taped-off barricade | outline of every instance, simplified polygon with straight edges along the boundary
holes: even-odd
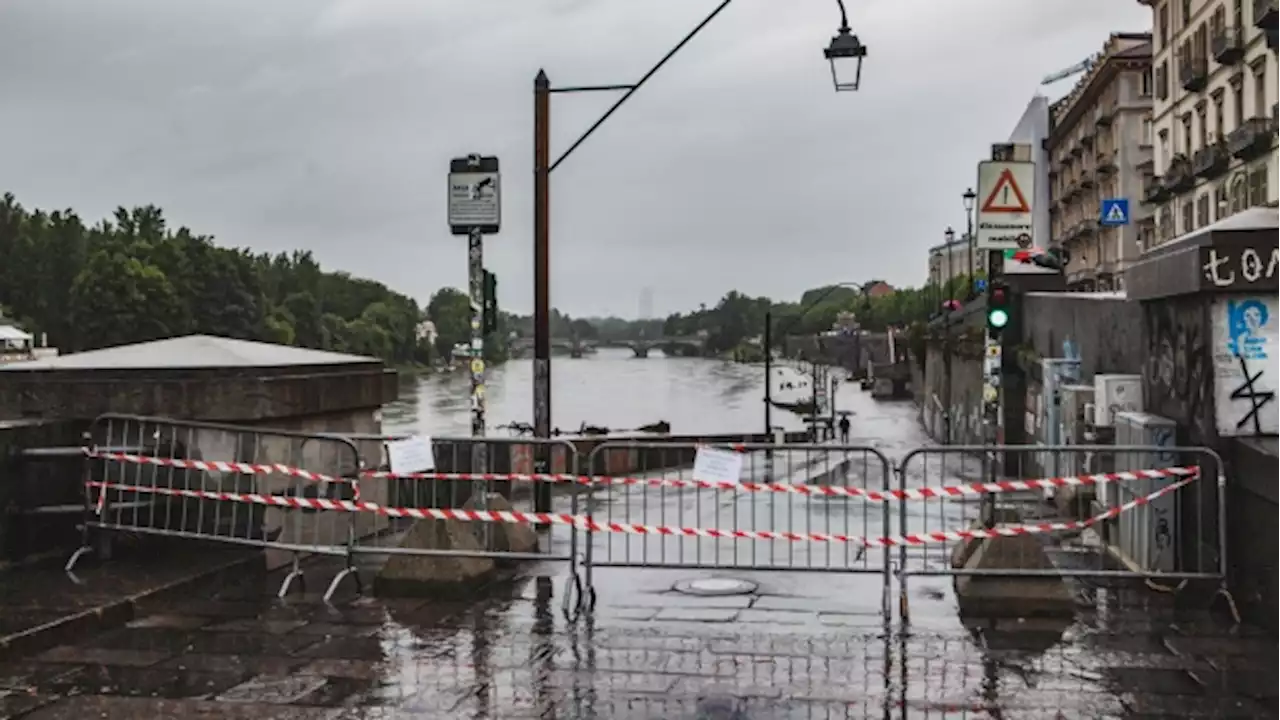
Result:
[[[739,478],[700,477],[689,468],[706,448],[693,444],[632,442],[601,443],[589,457],[588,472],[580,472],[573,446],[563,441],[546,441],[538,451],[561,452],[566,472],[467,472],[462,470],[395,471],[365,468],[355,442],[330,436],[288,436],[290,443],[329,443],[349,449],[348,462],[318,466],[236,451],[234,461],[155,452],[155,449],[120,451],[120,436],[85,446],[85,459],[100,466],[98,474],[86,469],[86,546],[68,564],[92,547],[89,530],[154,533],[262,546],[292,551],[293,567],[280,592],[283,597],[291,581],[304,579],[300,563],[309,554],[347,557],[347,569],[332,581],[327,597],[345,576],[361,581],[351,557],[366,554],[417,553],[394,544],[415,519],[547,526],[569,533],[569,550],[521,554],[515,559],[561,559],[569,564],[566,612],[588,609],[594,603],[594,570],[607,568],[823,572],[881,575],[885,591],[884,609],[889,614],[888,588],[893,576],[973,573],[920,559],[912,550],[1014,536],[1076,538],[1090,531],[1122,558],[1121,568],[1074,568],[1069,574],[1099,576],[1222,578],[1221,565],[1160,565],[1146,555],[1150,547],[1124,535],[1172,521],[1163,514],[1167,500],[1194,483],[1206,470],[1221,479],[1221,464],[1211,450],[1158,448],[1161,453],[1199,454],[1210,463],[1141,468],[1116,462],[1103,471],[1002,480],[987,465],[994,452],[1034,454],[1080,452],[1081,448],[1038,447],[955,448],[985,465],[982,473],[915,471],[953,448],[924,448],[908,454],[898,467],[871,447],[752,444],[731,446],[745,465]],[[561,486],[568,491],[556,502],[569,512],[532,512],[514,507],[493,510],[475,497],[462,507],[407,501],[403,492],[387,490],[387,485],[409,483],[408,500],[422,492],[438,498],[435,483],[470,483],[483,490],[500,484]],[[1023,507],[1043,503],[1043,492],[1090,492],[1093,502],[1077,517],[1038,517]],[[167,423],[197,433],[273,434],[257,429],[110,415],[100,423]],[[156,522],[163,499],[199,516],[214,516],[213,529],[198,522]],[[512,458],[530,457],[528,439],[483,439]],[[149,508],[113,509],[113,500],[127,496],[158,498]],[[261,512],[277,512],[275,529],[262,528]],[[452,442],[456,453],[466,448],[467,439],[436,440],[434,446]],[[181,471],[198,475],[180,482],[160,476]],[[989,479],[939,484],[928,481],[951,477]],[[1021,568],[991,568],[990,574],[1019,575]],[[485,550],[481,554],[515,558],[517,554]],[[609,472],[615,464],[631,464],[627,472]],[[1117,449],[1088,448],[1097,457]],[[1215,492],[1222,483],[1197,483]],[[186,447],[216,446],[216,442],[190,443]],[[579,506],[579,495],[595,498]],[[936,520],[927,509],[938,503]],[[1150,456],[1157,448],[1136,448]],[[1207,536],[1217,546],[1220,533]]]

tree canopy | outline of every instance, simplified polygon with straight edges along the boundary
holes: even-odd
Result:
[[[0,308],[32,333],[46,333],[50,343],[70,352],[194,333],[273,342],[379,357],[392,364],[429,361],[435,349],[418,339],[421,322],[429,315],[441,329],[437,344],[449,348],[470,336],[469,306],[464,295],[460,312],[455,298],[462,294],[451,288],[440,290],[437,314],[423,313],[414,300],[374,281],[322,269],[309,251],[273,254],[215,246],[212,239],[184,228],[170,229],[159,207],[119,208],[112,218],[87,227],[74,212],[27,210],[9,193],[0,198]]]

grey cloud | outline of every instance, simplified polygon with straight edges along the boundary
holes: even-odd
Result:
[[[121,204],[155,202],[177,223],[261,250],[312,249],[328,266],[376,278],[424,300],[440,285],[463,283],[466,253],[445,227],[443,176],[449,157],[476,150],[500,155],[504,164],[504,231],[487,242],[487,261],[500,276],[504,304],[525,311],[531,306],[531,82],[540,66],[559,84],[632,82],[715,4],[713,0],[431,0],[424,2],[377,0],[7,0],[0,6],[0,131],[5,139],[0,185],[33,206],[73,207],[93,219]],[[943,226],[963,226],[960,198],[988,144],[1004,139],[1043,75],[1095,51],[1110,30],[1143,28],[1150,14],[1140,4],[1095,0],[883,0],[849,2],[851,23],[871,49],[860,93],[835,95],[821,51],[838,24],[833,1],[737,0],[553,176],[553,303],[574,314],[635,313],[641,287],[653,287],[655,312],[667,312],[713,302],[728,289],[784,297],[824,282],[882,277],[901,285],[922,280],[925,248],[939,240]],[[553,146],[561,151],[614,99],[600,96],[557,96],[553,104]]]

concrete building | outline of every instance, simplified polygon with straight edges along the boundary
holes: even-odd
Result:
[[[1124,271],[1140,257],[1139,225],[1151,211],[1142,209],[1144,168],[1150,168],[1151,152],[1150,126],[1146,125],[1151,108],[1152,84],[1152,36],[1147,33],[1112,33],[1090,68],[1069,93],[1051,107],[1051,130],[1045,146],[1049,158],[1048,183],[1052,246],[1065,250],[1068,261],[1064,269],[1068,290],[1107,291],[1124,289]],[[1100,223],[1102,201],[1108,199],[1129,199],[1128,224],[1107,226]]]
[[[953,278],[965,275],[970,259],[970,249],[967,234],[948,243],[944,243],[928,248],[928,283],[942,286]],[[973,272],[981,271],[984,267],[981,252],[972,254]]]
[[[1150,248],[1253,206],[1277,204],[1276,106],[1277,102],[1277,0],[1138,0],[1153,9],[1153,98],[1152,121],[1155,149],[1143,199],[1153,207],[1153,218],[1143,229],[1143,240]]]
[[[1029,146],[1031,160],[1036,164],[1032,206],[1033,240],[1037,246],[1048,247],[1051,235],[1050,204],[1050,193],[1048,175],[1050,163],[1045,144],[1050,132],[1050,120],[1049,101],[1045,96],[1037,94],[1030,101],[1026,109],[1016,124],[1009,138],[1010,143]]]

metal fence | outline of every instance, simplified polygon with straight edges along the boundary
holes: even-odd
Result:
[[[91,551],[108,560],[120,535],[156,535],[269,548],[283,554],[268,557],[268,565],[278,561],[293,563],[278,593],[283,597],[293,582],[303,579],[300,559],[312,554],[348,556],[356,535],[367,531],[375,518],[348,512],[322,512],[323,507],[352,501],[361,495],[357,478],[363,463],[356,445],[347,438],[282,430],[109,413],[94,420],[86,436],[84,474],[85,500],[84,543],[66,563],[70,573],[83,555]],[[329,596],[347,575],[360,582],[350,565],[330,582]]]
[[[737,482],[712,482],[694,477],[692,463],[700,446],[695,443],[617,441],[600,444],[589,456],[593,493],[587,503],[587,527],[592,532],[583,552],[587,586],[592,587],[594,568],[612,567],[763,571],[796,571],[883,574],[887,590],[889,550],[870,551],[861,539],[885,533],[890,525],[889,508],[864,501],[869,493],[884,493],[890,488],[891,462],[875,448],[826,444],[735,444],[730,448],[742,455],[741,479]]]
[[[360,584],[354,561],[358,556],[488,558],[495,562],[546,561],[568,565],[562,609],[569,616],[594,606],[597,569],[626,568],[755,572],[808,572],[877,576],[886,618],[895,574],[904,621],[910,576],[951,576],[961,583],[984,577],[1108,579],[1168,583],[1224,579],[1226,565],[1222,459],[1210,449],[1154,446],[946,446],[911,449],[896,466],[874,447],[823,444],[742,444],[729,446],[742,466],[729,479],[697,476],[693,467],[702,445],[684,442],[606,441],[593,448],[583,475],[576,449],[568,440],[439,438],[431,443],[435,470],[405,473],[386,464],[388,436],[320,434],[125,415],[105,415],[94,421],[84,446],[85,539],[66,565],[69,571],[90,548],[106,559],[120,534],[149,534],[262,547],[292,566],[279,591],[282,598],[301,574],[306,555],[343,556],[346,564],[325,593],[329,598],[347,575]],[[1080,469],[1079,476],[1007,478],[1005,468],[1041,467]],[[551,513],[532,508],[538,489],[554,489]],[[484,473],[472,468],[476,456],[485,456]],[[448,542],[438,542],[441,532],[458,534]],[[550,463],[535,472],[535,455]]]
[[[1196,447],[1037,445],[1033,446],[954,446],[921,448],[909,451],[900,464],[895,495],[898,532],[890,541],[898,547],[897,561],[902,577],[899,589],[904,602],[909,575],[972,577],[1043,577],[1106,580],[1138,579],[1173,584],[1189,580],[1219,580],[1226,575],[1222,460],[1213,450]],[[1005,467],[1083,468],[1084,474],[1030,479],[1007,478],[1002,471]],[[985,548],[978,541],[990,538],[998,539]]]

